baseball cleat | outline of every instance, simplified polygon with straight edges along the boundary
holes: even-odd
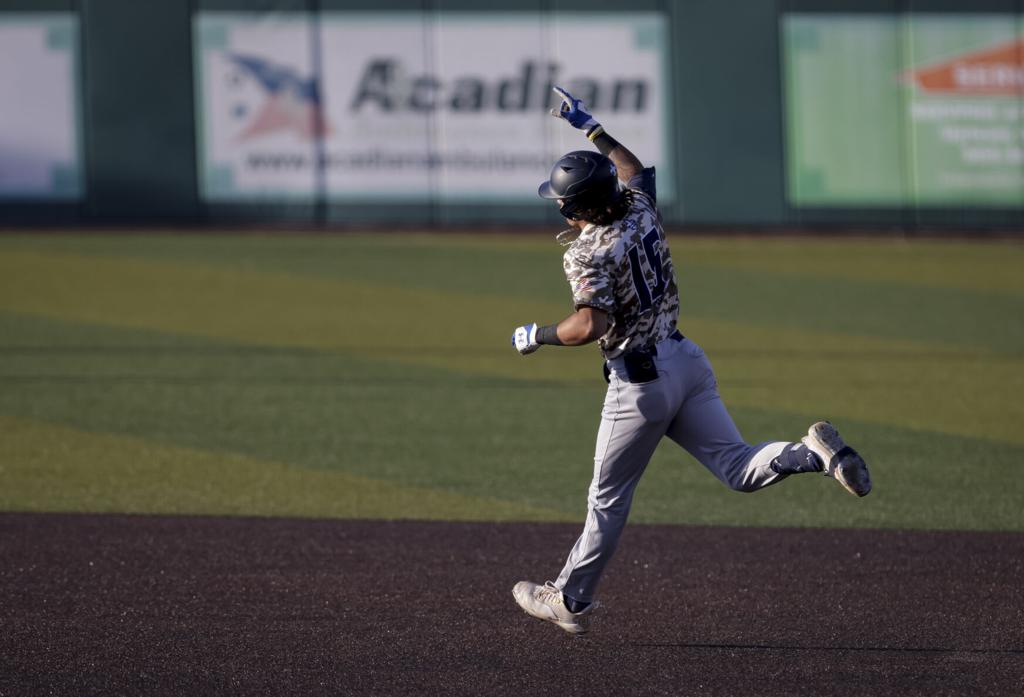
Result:
[[[578,613],[571,612],[566,608],[562,591],[549,581],[544,586],[527,581],[523,581],[516,584],[512,591],[517,603],[529,615],[555,624],[570,634],[581,635],[588,631],[592,612],[599,606],[594,602]]]
[[[872,484],[866,463],[856,451],[845,443],[833,425],[825,420],[811,425],[806,437],[802,438],[802,442],[824,462],[824,474],[833,478],[849,492],[859,497],[866,496],[871,490]]]

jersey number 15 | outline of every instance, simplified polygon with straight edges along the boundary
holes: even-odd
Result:
[[[633,281],[642,312],[648,310],[664,295],[666,283],[664,276],[660,251],[661,240],[656,229],[652,229],[642,237],[643,254],[646,258],[647,267],[653,270],[655,278],[654,286],[649,285],[641,259],[641,245],[632,245],[627,252]]]

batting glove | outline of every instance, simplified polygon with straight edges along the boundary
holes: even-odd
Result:
[[[530,323],[516,328],[511,341],[512,345],[520,354],[525,355],[536,351],[541,345],[536,341],[537,327],[536,323]]]
[[[552,116],[563,119],[576,128],[584,131],[588,138],[592,140],[603,132],[603,127],[586,111],[585,106],[581,100],[575,98],[563,88],[557,86],[552,89],[562,99],[563,103],[559,109],[552,109],[550,112]]]

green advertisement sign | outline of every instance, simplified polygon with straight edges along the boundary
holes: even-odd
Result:
[[[1024,207],[1024,35],[1020,18],[1013,15],[795,15],[783,18],[783,37],[786,121],[787,184],[789,203],[795,206],[885,207],[913,205],[937,207]]]

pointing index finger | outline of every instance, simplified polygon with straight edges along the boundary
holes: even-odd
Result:
[[[559,95],[562,100],[567,104],[565,105],[570,105],[573,100],[573,96],[564,89],[558,86],[555,86],[552,88],[555,93]]]

